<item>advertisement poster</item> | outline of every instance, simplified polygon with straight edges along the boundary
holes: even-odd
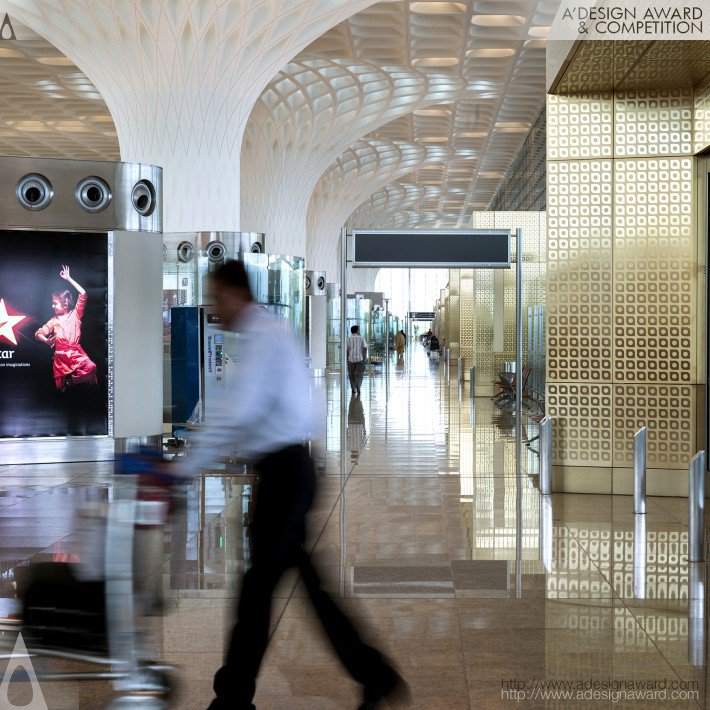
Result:
[[[0,231],[0,398],[0,438],[102,435],[108,434],[108,295],[107,234]]]

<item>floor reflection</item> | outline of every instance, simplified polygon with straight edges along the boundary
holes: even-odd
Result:
[[[367,375],[360,398],[350,399],[347,409],[346,478],[340,477],[340,392],[334,375],[314,382],[314,395],[327,405],[325,436],[318,443],[321,489],[311,522],[311,546],[324,571],[325,585],[369,625],[368,634],[394,658],[412,687],[417,708],[505,707],[523,699],[533,707],[706,707],[707,617],[707,565],[688,563],[687,500],[649,497],[645,516],[634,516],[632,497],[566,494],[542,497],[537,486],[538,460],[534,442],[523,450],[522,477],[517,475],[514,418],[483,397],[470,401],[467,387],[445,378],[443,365],[430,362],[416,344],[401,362],[393,357],[389,373]],[[249,515],[252,487],[245,477],[212,474],[192,481],[162,538],[160,552],[148,574],[162,590],[167,614],[158,620],[155,635],[161,659],[181,667],[183,689],[177,707],[206,707],[242,572],[250,559],[245,523]],[[81,552],[78,511],[112,501],[114,491],[110,465],[73,464],[60,466],[0,468],[0,616],[18,612],[13,576],[18,568],[39,560],[70,560]],[[279,590],[273,614],[273,642],[261,679],[256,703],[259,708],[355,707],[358,694],[310,622],[312,615],[296,576],[290,575]],[[654,682],[667,698],[566,696],[512,698],[505,692],[532,687],[548,691],[541,681],[579,684],[616,683]],[[92,708],[93,690],[73,687],[64,695]],[[538,424],[526,417],[524,435],[534,440]],[[50,707],[68,707],[57,690]]]

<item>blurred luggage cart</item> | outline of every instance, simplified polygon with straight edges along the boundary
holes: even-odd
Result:
[[[166,707],[173,685],[172,668],[149,660],[154,654],[149,636],[143,632],[145,614],[160,606],[155,587],[150,587],[140,575],[150,567],[146,563],[154,554],[156,541],[162,549],[162,534],[174,503],[182,488],[179,481],[163,473],[162,455],[158,450],[143,449],[136,453],[124,455],[117,460],[113,497],[94,532],[100,541],[103,527],[102,578],[95,579],[77,564],[49,562],[16,569],[18,591],[23,600],[23,618],[16,622],[5,620],[0,624],[0,659],[9,660],[20,632],[31,659],[46,657],[88,664],[97,668],[81,672],[37,673],[38,682],[100,680],[112,682],[115,696],[106,707],[113,709],[130,708],[149,710]]]

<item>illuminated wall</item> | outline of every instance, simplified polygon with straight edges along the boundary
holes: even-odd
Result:
[[[547,410],[555,420],[554,438],[555,486],[557,490],[630,493],[633,433],[642,425],[648,426],[649,493],[678,495],[687,491],[687,463],[702,444],[704,336],[701,267],[704,260],[704,226],[697,223],[697,158],[692,157],[710,143],[710,100],[707,90],[680,87],[548,96],[547,113],[548,312]]]
[[[448,328],[456,348],[456,357],[463,357],[464,374],[467,380],[471,366],[476,366],[476,396],[491,395],[496,391],[493,385],[503,362],[515,361],[515,295],[516,265],[507,270],[473,269],[451,270],[449,286]],[[523,230],[523,342],[527,342],[527,308],[545,303],[546,240],[546,212],[473,212],[472,228]],[[511,249],[515,255],[515,237]]]

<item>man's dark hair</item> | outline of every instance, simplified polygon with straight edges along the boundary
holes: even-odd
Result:
[[[248,294],[249,299],[253,300],[253,297],[250,286],[247,272],[242,261],[228,260],[212,273],[211,280],[216,284],[223,287],[242,289]]]
[[[354,324],[351,328],[351,334],[355,334],[359,332],[359,326],[355,325]]]

